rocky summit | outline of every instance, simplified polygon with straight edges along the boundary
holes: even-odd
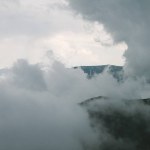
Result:
[[[97,75],[99,75],[105,72],[106,71],[112,75],[113,77],[119,81],[123,79],[123,75],[124,73],[123,68],[122,66],[106,65],[99,65],[97,66],[82,66],[74,67],[74,69],[80,69],[85,73],[87,74],[87,78],[91,79],[92,78]]]

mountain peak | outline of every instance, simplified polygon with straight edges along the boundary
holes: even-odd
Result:
[[[123,66],[107,65],[97,65],[95,66],[77,66],[73,68],[76,69],[80,69],[85,73],[87,74],[87,78],[91,79],[93,77],[96,75],[102,74],[106,69],[114,78],[115,78],[119,81],[120,80],[122,80],[123,74]]]

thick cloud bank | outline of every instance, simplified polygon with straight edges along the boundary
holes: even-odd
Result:
[[[43,68],[42,64],[30,64],[25,60],[18,60],[11,68],[7,68],[0,70],[0,141],[0,150],[7,150],[11,149],[20,150],[35,150],[39,149],[48,150],[50,149],[55,150],[83,150],[85,145],[90,149],[97,145],[97,135],[90,126],[88,116],[82,107],[79,106],[79,103],[91,97],[102,95],[116,96],[118,89],[123,92],[124,88],[121,89],[118,81],[106,72],[99,76],[95,77],[90,80],[86,78],[86,74],[82,71],[77,69],[69,69],[64,67],[64,65],[56,61],[54,61],[51,67]],[[129,97],[132,96],[130,91],[125,91],[128,93]]]
[[[97,137],[100,132],[95,131],[91,128],[87,113],[79,104],[81,102],[91,97],[102,95],[119,99],[120,98],[131,98],[140,97],[142,93],[141,84],[143,84],[142,88],[146,94],[150,88],[150,87],[145,85],[141,80],[139,82],[127,80],[123,83],[118,83],[117,79],[115,79],[106,71],[102,74],[89,80],[87,79],[85,74],[80,70],[76,69],[69,69],[64,67],[61,63],[54,61],[53,65],[45,70],[40,64],[30,64],[25,60],[18,60],[13,66],[12,68],[4,69],[0,71],[0,137],[0,150],[7,150],[11,149],[20,150],[35,150],[39,149],[48,150],[50,149],[55,150],[85,150],[83,149],[90,150],[99,147],[100,141],[98,137]],[[107,109],[107,106],[100,110]],[[103,138],[107,137],[104,133]],[[112,104],[112,110],[114,108]],[[115,106],[118,108],[121,106]]]
[[[149,14],[150,12],[150,1],[146,0],[124,0],[92,0],[94,1],[86,0],[69,0],[70,4],[76,11],[80,13],[87,19],[93,21],[97,21],[104,24],[106,28],[114,37],[116,41],[125,41],[128,45],[129,49],[126,51],[125,55],[127,63],[126,64],[127,68],[127,72],[133,75],[140,76],[140,77],[149,78],[150,73],[149,70],[150,58],[149,60],[150,53],[149,46],[150,30],[149,32],[150,20]]]
[[[106,150],[111,148],[122,149],[130,139],[119,139],[119,146],[117,138],[111,137],[110,132],[105,132],[101,127],[98,135],[91,129],[87,114],[84,111],[78,104],[78,103],[91,97],[104,96],[111,97],[112,101],[106,104],[102,101],[101,105],[97,105],[98,110],[104,117],[107,116],[111,118],[111,114],[118,112],[124,117],[132,115],[133,117],[130,121],[136,116],[141,115],[141,120],[144,120],[147,128],[146,133],[149,129],[149,120],[147,117],[149,113],[149,109],[147,106],[139,105],[131,105],[130,107],[121,102],[114,103],[113,99],[132,99],[149,97],[150,84],[146,84],[150,74],[149,69],[150,60],[149,59],[149,32],[148,28],[150,23],[149,20],[149,11],[150,3],[146,0],[141,1],[139,0],[126,1],[120,0],[92,0],[70,0],[70,5],[83,15],[86,19],[103,23],[108,31],[113,35],[116,41],[124,41],[128,44],[129,48],[125,54],[127,63],[126,64],[126,73],[142,78],[128,78],[120,83],[115,79],[106,71],[101,75],[91,79],[91,80],[86,79],[86,75],[81,70],[67,69],[60,63],[55,61],[52,66],[47,68],[45,72],[40,64],[30,64],[25,60],[19,60],[10,68],[1,70],[0,73],[0,150],[7,150],[11,149],[16,150],[42,150],[86,150],[90,149],[95,150],[99,149],[99,144],[104,141],[104,147],[100,148]],[[134,136],[129,146],[123,149],[135,149]],[[107,127],[107,123],[102,120],[96,129],[99,129],[99,125],[104,125],[104,129]],[[16,0],[16,5],[10,4],[11,8],[15,9],[18,4]],[[102,130],[103,132],[101,139],[97,138]],[[95,107],[90,107],[90,110],[95,111]],[[6,7],[5,3],[0,1],[4,7]],[[112,145],[106,145],[112,140]],[[134,126],[129,126],[128,129],[132,129]],[[142,132],[137,132],[143,136]],[[137,121],[136,118],[133,124]],[[116,124],[112,124],[114,127]],[[41,35],[39,31],[39,36]]]
[[[11,149],[16,150],[35,150],[40,149],[47,150],[51,149],[54,150],[82,150],[82,144],[85,140],[88,144],[88,141],[92,139],[94,143],[97,140],[94,140],[95,136],[90,128],[86,114],[78,105],[79,97],[86,98],[80,88],[79,83],[84,77],[81,72],[76,72],[73,70],[65,69],[63,65],[57,62],[54,63],[53,67],[46,72],[41,69],[40,65],[30,65],[26,60],[20,60],[16,62],[12,68],[8,69],[1,70],[0,79],[0,147],[1,150],[7,150]],[[86,78],[83,82],[83,87],[81,86],[83,90],[86,86]]]

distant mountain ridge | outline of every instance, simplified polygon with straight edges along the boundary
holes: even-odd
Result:
[[[103,72],[107,70],[112,76],[118,80],[122,80],[124,71],[123,72],[123,68],[122,66],[108,65],[98,65],[96,66],[78,66],[73,68],[76,69],[80,69],[84,71],[84,73],[88,74],[87,75],[87,79],[88,77],[89,79],[95,76],[96,75],[102,74]]]

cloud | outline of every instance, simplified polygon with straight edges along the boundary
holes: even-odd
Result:
[[[137,76],[144,76],[145,78],[149,78],[150,73],[149,72],[149,40],[148,42],[149,36],[149,25],[150,23],[148,17],[149,19],[149,1],[145,0],[144,1],[136,0],[131,1],[129,0],[125,1],[119,0],[113,1],[105,0],[107,1],[99,0],[95,0],[91,2],[90,0],[69,0],[70,4],[75,10],[83,15],[83,17],[89,20],[93,21],[97,21],[104,24],[107,30],[108,31],[112,34],[115,39],[116,42],[121,41],[125,41],[127,44],[129,49],[125,53],[126,61],[127,61],[126,65],[128,66],[126,71],[130,74]]]
[[[25,88],[33,90],[42,90],[42,91],[46,90],[46,84],[44,80],[42,72],[39,66],[37,65],[29,65],[27,61],[23,60],[18,60],[18,61],[14,66],[12,69],[13,82],[15,82],[15,84],[19,87]]]
[[[141,98],[145,98],[150,97],[149,92],[150,88],[149,79],[150,74],[149,69],[150,60],[149,57],[149,43],[148,39],[150,34],[149,29],[150,22],[149,21],[150,2],[146,0],[141,1],[137,0],[130,1],[130,0],[122,1],[124,0],[96,0],[92,1],[88,0],[67,0],[70,2],[70,6],[75,10],[75,12],[83,16],[83,18],[92,22],[98,22],[103,24],[107,31],[111,33],[114,38],[115,43],[123,41],[128,45],[128,49],[124,55],[126,59],[125,69],[125,73],[128,77],[123,83],[119,85],[114,82],[111,88],[112,82],[109,82],[110,88],[106,88],[106,86],[104,86],[105,91],[110,92],[105,95],[111,95],[110,101],[99,100],[87,108],[90,115],[92,125],[99,134],[99,148],[103,150],[104,149],[114,149],[116,150],[121,149],[128,150],[141,149],[145,149],[150,147],[148,139],[149,139],[149,117],[147,117],[149,113],[149,106],[138,103],[135,99]],[[129,103],[121,99],[134,99]],[[106,80],[106,75],[104,75],[105,79],[103,81],[101,85],[105,85]]]
[[[48,149],[59,150],[59,149],[66,150],[66,149],[81,150],[85,148],[93,149],[93,144],[96,149],[100,142],[97,133],[92,129],[86,112],[83,108],[79,106],[79,103],[89,98],[102,95],[105,96],[112,97],[112,99],[128,98],[139,98],[143,89],[144,92],[149,91],[150,87],[145,85],[144,82],[139,81],[127,80],[121,84],[108,73],[106,72],[90,80],[87,79],[85,74],[80,70],[66,68],[63,64],[55,60],[51,66],[45,70],[42,68],[41,64],[31,64],[24,60],[18,60],[12,67],[1,70],[0,77],[0,93],[1,97],[0,102],[0,123],[1,121],[0,130],[0,148],[7,150],[11,148],[16,150],[23,149],[31,149],[33,150],[38,148],[46,150]],[[111,109],[120,109],[120,104],[114,103],[113,104]],[[107,109],[108,105],[105,106],[101,111]],[[103,138],[105,138],[107,134],[103,134]],[[105,105],[96,106],[102,107]]]
[[[83,150],[85,146],[92,149],[93,145],[97,146],[98,142],[97,134],[91,129],[88,117],[83,108],[77,104],[89,98],[102,95],[119,99],[128,96],[128,98],[139,97],[139,93],[140,89],[134,93],[133,90],[142,84],[138,82],[133,83],[131,88],[131,81],[126,81],[126,84],[121,84],[109,74],[106,72],[90,80],[87,79],[85,74],[80,70],[65,68],[63,64],[57,61],[53,62],[52,66],[44,70],[40,64],[31,64],[24,60],[18,60],[12,67],[1,70],[0,79],[0,93],[1,97],[0,102],[0,120],[1,124],[0,129],[1,134],[0,137],[0,148],[6,150],[11,148],[16,150],[23,149],[35,149],[40,148],[45,150],[50,149],[56,150],[63,149]],[[148,89],[150,88],[143,85],[143,89]]]
[[[81,89],[82,88],[86,87],[86,79],[82,80],[85,76],[80,72],[74,70],[66,69],[64,67],[61,63],[55,62],[52,68],[48,68],[51,70],[44,72],[38,64],[34,65],[30,65],[26,60],[20,60],[15,63],[13,67],[6,70],[1,70],[0,81],[0,93],[1,97],[0,102],[0,133],[1,131],[0,140],[0,148],[3,150],[7,150],[11,148],[16,150],[23,149],[23,150],[27,149],[31,150],[40,149],[48,150],[49,149],[57,150],[61,149],[64,150],[69,149],[78,150],[82,150],[82,142],[91,140],[89,139],[94,137],[93,142],[96,142],[96,137],[89,125],[89,122],[86,113],[79,107],[78,102],[82,100],[82,97],[86,97],[88,95],[84,95],[80,88],[79,82],[82,81]]]
[[[99,0],[90,1],[88,0],[70,0],[70,5],[83,15],[89,21],[84,21],[81,15],[74,16],[67,2],[39,0],[36,4],[34,0],[30,1],[17,1],[16,2],[10,0],[5,2],[1,1],[1,9],[0,18],[3,22],[0,26],[1,37],[1,63],[3,68],[7,64],[11,64],[18,58],[23,58],[28,60],[21,59],[11,66],[0,71],[0,93],[1,97],[0,102],[0,146],[2,150],[14,149],[19,150],[29,149],[33,150],[35,149],[70,150],[83,150],[88,143],[88,149],[93,149],[93,145],[96,147],[99,142],[97,135],[91,128],[86,112],[79,107],[78,103],[89,98],[101,95],[111,97],[114,99],[125,99],[142,98],[148,96],[150,87],[145,78],[149,77],[148,33],[147,27],[149,22],[146,19],[149,5],[147,1],[142,2],[137,0],[129,1],[122,1],[118,0],[114,2],[106,0],[105,1]],[[129,48],[125,55],[127,59],[126,72],[132,73],[143,78],[128,78],[121,83],[119,83],[106,71],[102,74],[90,80],[86,79],[86,75],[80,70],[66,69],[62,63],[55,61],[45,69],[43,63],[39,63],[46,51],[50,49],[54,50],[54,54],[64,63],[69,64],[67,59],[70,58],[71,63],[83,63],[85,58],[86,63],[99,63],[98,59],[103,57],[97,57],[100,48],[106,51],[102,54],[113,62],[117,55],[117,58],[121,56],[123,51],[127,48],[126,42]],[[128,114],[128,106],[113,102],[113,106],[110,103],[98,105],[102,111],[110,110],[104,114],[111,113],[111,110],[117,110],[123,107],[123,113]],[[116,48],[118,53],[109,59],[107,56],[113,55]],[[108,138],[107,134],[102,134],[103,138]],[[72,56],[72,51],[76,56],[76,58]],[[146,112],[142,108],[141,113]],[[135,107],[135,111],[140,107]]]
[[[30,63],[38,63],[45,60],[44,56],[46,52],[50,50],[54,51],[54,55],[66,65],[70,66],[82,64],[123,64],[124,60],[122,59],[122,55],[126,48],[126,44],[122,43],[117,44],[113,43],[113,38],[104,29],[101,24],[97,23],[90,23],[89,21],[85,21],[80,15],[75,16],[72,10],[68,5],[68,2],[64,0],[57,1],[51,0],[52,1],[44,0],[45,1],[39,0],[38,1],[32,0],[25,0],[27,1],[19,0],[14,1],[10,0],[5,1],[1,1],[0,14],[0,18],[1,22],[0,27],[0,54],[1,52],[0,67],[10,66],[18,59],[28,59]],[[7,56],[11,52],[12,57]],[[63,37],[62,41],[59,37]],[[91,55],[90,60],[89,55]],[[79,43],[79,39],[81,40]],[[67,49],[65,45],[67,45]]]
[[[76,32],[72,31],[59,33],[52,37],[48,39],[47,40],[47,41],[51,47],[54,52],[55,55],[65,64],[69,66],[73,66],[88,65],[92,65],[90,64],[96,65],[100,65],[98,64],[105,65],[105,64],[118,65],[118,64],[123,65],[124,63],[123,54],[127,46],[124,42],[116,44],[113,41],[112,37],[105,31],[101,25],[97,23],[91,24],[90,23],[86,25],[86,29],[81,32]]]

